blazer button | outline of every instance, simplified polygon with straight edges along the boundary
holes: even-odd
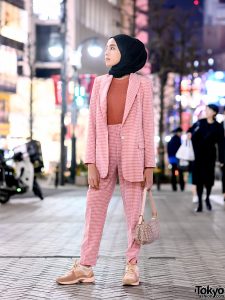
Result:
[[[125,139],[125,137],[123,136],[121,136],[121,139]]]

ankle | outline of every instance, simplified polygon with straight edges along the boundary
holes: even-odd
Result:
[[[84,267],[89,268],[92,266],[90,265],[86,265],[80,264],[80,266]]]
[[[133,265],[137,264],[137,259],[134,258],[130,260],[129,263]]]

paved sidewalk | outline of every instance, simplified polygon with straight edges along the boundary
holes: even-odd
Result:
[[[209,286],[214,288],[225,287],[225,210],[222,202],[220,203],[213,202],[213,212],[204,211],[201,215],[193,212],[195,205],[192,201],[191,191],[172,193],[169,186],[163,186],[161,191],[154,192],[161,222],[161,239],[153,244],[142,248],[140,259],[141,285],[137,287],[122,287],[121,282],[125,266],[126,232],[121,198],[117,187],[110,205],[100,250],[98,263],[94,269],[96,277],[96,283],[87,285],[59,286],[55,283],[55,278],[70,268],[75,257],[79,257],[84,221],[86,188],[77,188],[73,191],[59,190],[57,194],[47,197],[44,201],[40,201],[36,198],[14,199],[6,205],[0,207],[0,299],[8,300],[47,299],[61,300],[74,299],[161,299],[171,300],[200,299],[195,290],[195,286]],[[150,214],[149,206],[145,214]],[[219,195],[217,190],[213,193]]]

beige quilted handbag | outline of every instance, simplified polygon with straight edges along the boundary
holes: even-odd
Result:
[[[149,244],[153,242],[158,239],[159,239],[160,233],[160,229],[158,215],[156,207],[153,199],[151,190],[149,191],[149,195],[152,213],[152,218],[147,224],[144,220],[144,213],[146,198],[147,190],[145,187],[143,193],[142,205],[141,214],[140,213],[138,224],[136,225],[135,232],[135,239],[136,243],[143,245],[145,244]]]

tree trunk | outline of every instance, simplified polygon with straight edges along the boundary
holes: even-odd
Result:
[[[180,97],[179,105],[179,122],[181,128],[182,126],[182,102]],[[181,83],[183,78],[182,74],[180,74],[179,83],[179,94],[181,97],[182,92],[181,87]]]

